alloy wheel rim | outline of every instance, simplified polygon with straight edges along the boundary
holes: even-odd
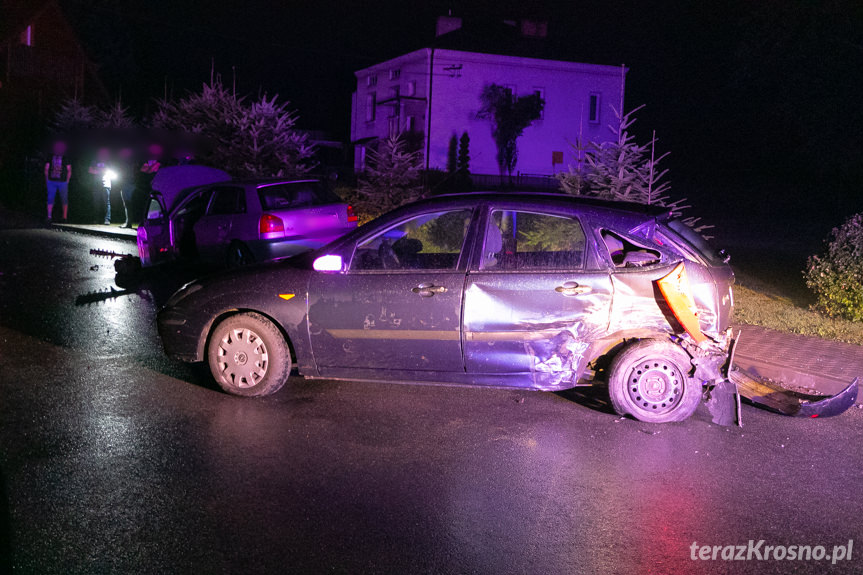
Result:
[[[245,328],[228,330],[218,343],[216,362],[221,379],[226,383],[234,387],[242,389],[253,387],[261,382],[268,372],[268,350],[263,340],[252,330]]]

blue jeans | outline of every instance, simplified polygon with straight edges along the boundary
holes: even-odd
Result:
[[[57,181],[47,180],[47,203],[53,207],[57,193],[60,193],[61,203],[64,207],[68,202],[68,182],[64,181]]]
[[[122,188],[121,192],[121,196],[125,213],[125,224],[132,224],[132,217],[130,213],[130,208],[132,208],[132,200],[134,193],[135,189],[135,185],[127,185]]]
[[[97,187],[94,194],[94,199],[98,218],[98,213],[102,205],[105,205],[105,214],[104,223],[110,223],[111,219],[111,204],[110,200],[111,194],[111,189],[104,187]]]

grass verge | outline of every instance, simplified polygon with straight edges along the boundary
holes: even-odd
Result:
[[[863,323],[831,318],[796,304],[789,298],[771,294],[766,291],[759,291],[737,284],[734,288],[734,321],[738,323],[761,326],[779,331],[803,335],[815,336],[859,345],[863,345]]]

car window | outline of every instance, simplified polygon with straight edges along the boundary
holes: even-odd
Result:
[[[212,189],[208,189],[198,192],[189,197],[183,204],[177,212],[177,216],[191,216],[198,217],[202,215],[205,211],[212,193]]]
[[[632,242],[621,236],[609,230],[602,230],[601,236],[612,261],[616,267],[642,267],[655,264],[661,262],[661,256],[660,252]]]
[[[262,209],[267,210],[292,209],[332,203],[339,203],[339,199],[326,191],[318,182],[294,182],[289,183],[266,185],[258,188],[258,193],[261,203]]]
[[[151,197],[150,202],[147,209],[146,220],[152,221],[162,219],[164,215],[160,202],[155,197]]]
[[[362,242],[357,246],[351,265],[351,270],[448,269],[456,269],[471,217],[471,210],[458,210],[423,214],[402,222],[371,238]]]
[[[583,266],[586,241],[582,226],[576,219],[569,217],[520,211],[494,210],[489,222],[483,244],[483,250],[480,268],[484,270],[497,270],[506,271],[579,268]]]
[[[222,215],[241,214],[246,212],[245,189],[234,186],[216,187],[213,192],[213,197],[208,211],[208,215]]]

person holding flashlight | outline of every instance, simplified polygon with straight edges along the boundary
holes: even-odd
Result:
[[[97,211],[97,216],[102,210],[103,205],[105,214],[104,221],[104,225],[110,225],[111,221],[111,205],[110,198],[111,194],[112,180],[117,179],[117,174],[110,168],[109,164],[111,157],[110,149],[103,147],[97,151],[97,155],[95,160],[89,167],[88,172],[95,176],[94,201],[94,205]]]

